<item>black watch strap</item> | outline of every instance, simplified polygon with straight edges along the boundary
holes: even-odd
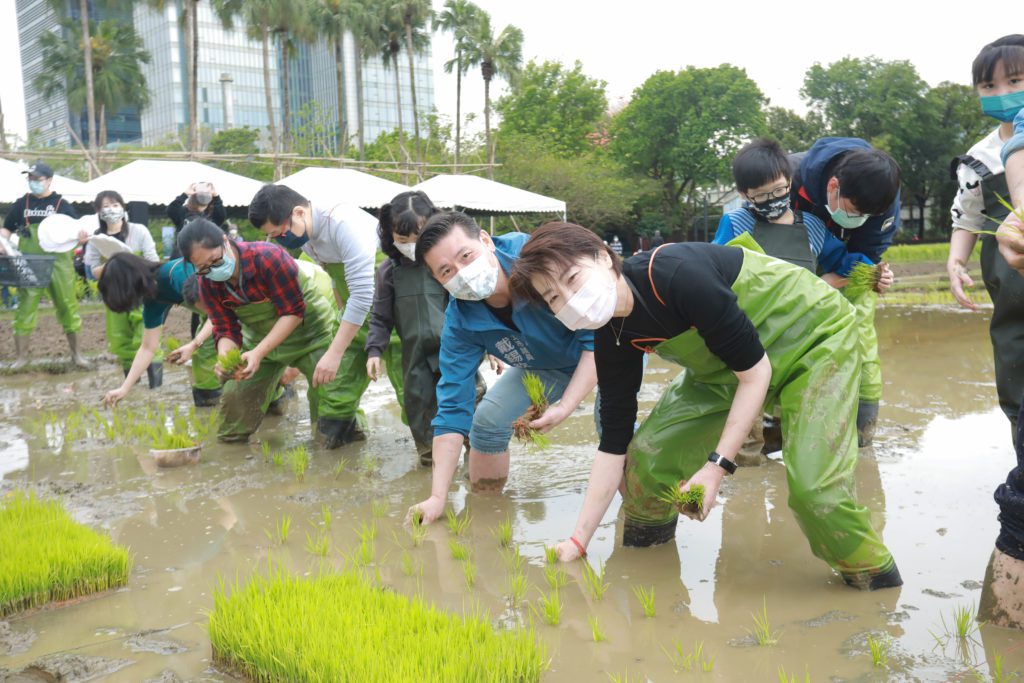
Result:
[[[727,474],[731,475],[736,472],[737,466],[734,462],[714,451],[708,456],[708,461],[717,465],[726,471]]]

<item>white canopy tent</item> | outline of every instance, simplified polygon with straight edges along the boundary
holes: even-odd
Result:
[[[84,187],[88,196],[83,198],[91,201],[99,191],[116,190],[128,201],[139,201],[154,205],[167,205],[193,182],[208,182],[212,183],[225,206],[232,207],[248,206],[252,198],[264,183],[250,178],[192,161],[160,160],[136,160],[111,172],[85,183]]]
[[[277,181],[277,184],[286,185],[317,204],[346,204],[367,209],[377,209],[389,203],[396,195],[411,190],[407,186],[352,169],[317,167],[308,167]]]
[[[27,176],[22,173],[27,170],[29,166],[5,159],[0,159],[0,203],[11,203],[28,193]],[[79,196],[83,191],[86,184],[68,177],[56,174],[52,182],[52,189],[63,196],[69,201],[80,201]],[[95,194],[89,200],[93,199]]]
[[[566,213],[566,202],[524,190],[505,184],[472,175],[438,175],[416,185],[414,189],[424,191],[436,206],[444,208],[461,208],[484,213],[558,213],[564,218]]]

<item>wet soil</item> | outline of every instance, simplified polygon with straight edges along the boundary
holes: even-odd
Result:
[[[984,625],[967,639],[941,637],[959,607],[976,609],[998,525],[992,492],[1014,462],[1009,426],[996,405],[986,313],[889,308],[879,311],[878,324],[885,386],[875,447],[861,450],[856,479],[858,494],[897,560],[906,585],[868,594],[851,589],[812,553],[787,505],[786,463],[775,457],[761,467],[743,468],[723,486],[721,501],[704,522],[680,521],[674,542],[646,549],[623,548],[616,500],[589,547],[589,562],[604,569],[610,588],[599,602],[584,589],[580,563],[567,564],[561,624],[536,626],[552,660],[545,681],[671,680],[680,668],[668,655],[702,646],[715,665],[704,678],[728,681],[779,680],[779,668],[800,680],[926,681],[971,680],[991,672],[999,655],[1004,675],[1024,669],[1024,633]],[[298,400],[289,401],[283,417],[268,417],[251,444],[208,445],[199,464],[167,471],[148,467],[141,451],[94,443],[58,444],[33,436],[32,421],[43,410],[71,411],[81,403],[95,405],[120,372],[109,365],[93,373],[7,377],[0,387],[0,494],[16,486],[62,498],[77,519],[104,529],[131,549],[136,562],[127,587],[92,600],[9,619],[12,634],[35,633],[27,648],[0,659],[10,673],[59,654],[131,665],[102,675],[113,681],[235,680],[212,665],[204,615],[221,578],[229,582],[277,564],[299,573],[342,564],[359,543],[357,531],[362,523],[378,526],[374,566],[386,587],[409,594],[422,593],[443,608],[460,611],[468,601],[479,603],[500,627],[530,622],[532,605],[549,590],[543,574],[544,548],[568,536],[578,513],[596,445],[590,401],[551,433],[553,445],[544,452],[513,443],[510,477],[503,493],[471,494],[460,470],[448,498],[456,513],[473,516],[465,538],[477,565],[477,582],[470,591],[448,547],[449,532],[442,523],[430,526],[421,545],[414,546],[403,523],[408,507],[429,495],[430,471],[419,466],[416,448],[386,382],[374,383],[362,402],[370,422],[369,440],[328,452],[316,448],[300,379]],[[508,552],[500,549],[492,531],[507,518],[527,566],[527,605],[512,606],[507,596]],[[135,390],[123,409],[163,403],[189,405],[188,385],[183,370],[171,368],[160,391]],[[302,479],[264,459],[260,439],[274,452],[305,443],[312,460]],[[653,359],[639,397],[643,415],[679,369]],[[754,645],[752,614],[765,606],[778,640],[772,647]],[[872,665],[867,637],[891,643],[889,664],[880,669]],[[656,617],[646,619],[632,590],[638,586],[655,588]],[[327,560],[306,553],[305,537],[325,533],[331,541]],[[286,514],[292,519],[290,538],[280,543],[274,531]],[[592,643],[589,618],[597,619],[607,640]],[[404,574],[401,557],[412,556],[412,576]],[[334,521],[325,527],[323,506]]]

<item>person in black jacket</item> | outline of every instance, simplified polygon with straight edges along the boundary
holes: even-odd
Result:
[[[204,217],[223,229],[227,220],[226,210],[213,184],[208,182],[194,182],[167,206],[167,215],[174,225],[176,237],[187,221],[195,217]],[[176,238],[171,258],[180,258]]]

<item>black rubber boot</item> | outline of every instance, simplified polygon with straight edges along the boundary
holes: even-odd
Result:
[[[763,434],[764,446],[761,452],[765,454],[776,452],[782,450],[782,438],[781,419],[773,416],[765,416],[763,424]]]
[[[217,405],[223,389],[201,389],[193,387],[192,392],[195,407],[211,407]]]
[[[365,436],[359,426],[356,418],[343,419],[331,418],[318,418],[318,429],[325,439],[325,448],[329,450],[337,448],[357,440],[364,440]]]
[[[875,401],[859,401],[858,406],[857,418],[856,422],[858,439],[858,446],[861,448],[872,445],[878,418],[879,404]]]
[[[678,520],[674,520],[660,525],[644,525],[626,519],[624,523],[623,532],[623,546],[630,547],[648,547],[665,543],[674,540]]]
[[[872,591],[880,589],[903,586],[903,582],[897,566],[894,563],[890,570],[872,576],[865,573],[854,575],[843,575],[844,582],[848,585],[861,590]]]
[[[155,362],[149,365],[147,369],[147,376],[150,390],[162,387],[163,377],[163,363]]]

